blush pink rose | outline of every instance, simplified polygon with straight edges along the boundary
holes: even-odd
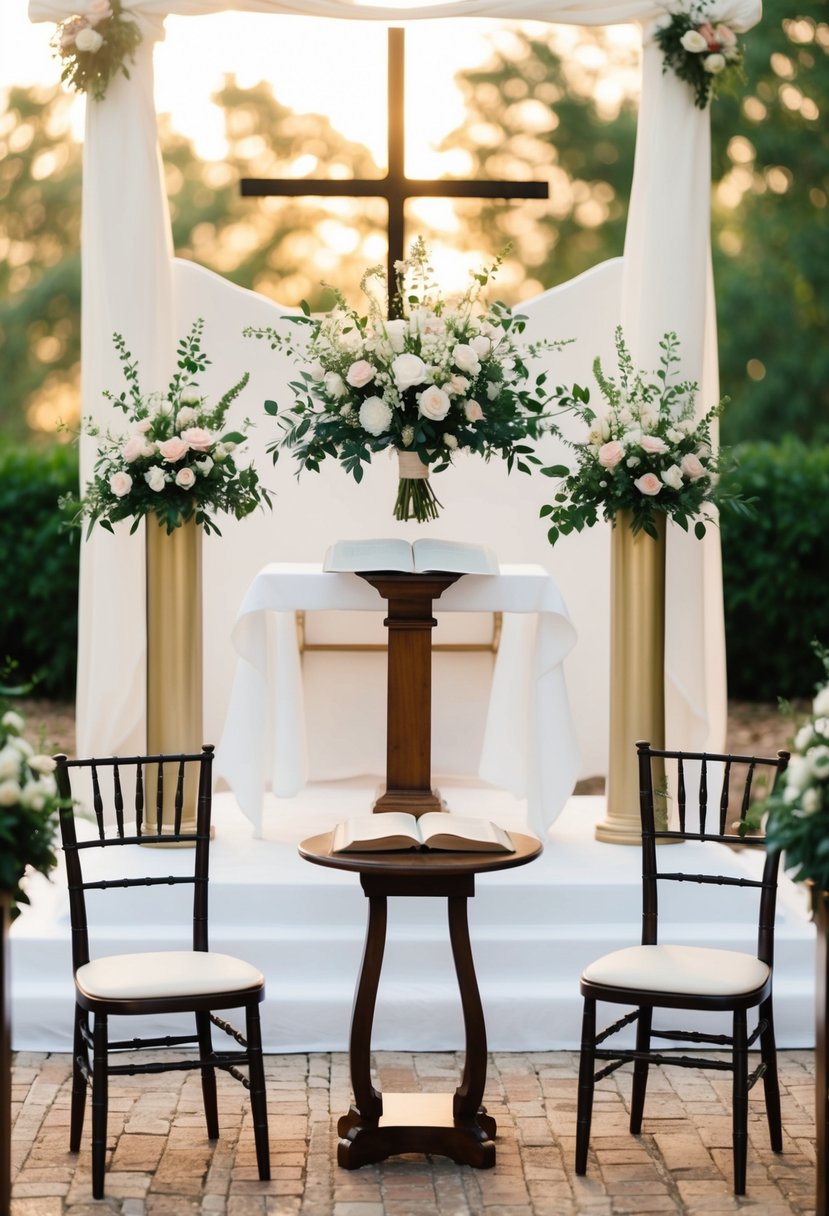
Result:
[[[421,415],[433,421],[439,421],[445,418],[449,410],[451,402],[447,393],[435,385],[431,385],[418,394],[418,408]]]
[[[141,457],[149,454],[152,450],[148,445],[146,439],[141,435],[136,435],[129,438],[124,445],[122,449],[122,458],[127,463],[131,463]]]
[[[482,420],[483,416],[483,411],[481,406],[477,401],[469,400],[464,405],[464,411],[467,422],[473,423]]]
[[[346,380],[349,385],[356,388],[361,388],[371,382],[375,374],[375,368],[366,360],[358,360],[351,365],[346,376]]]
[[[598,451],[597,456],[599,463],[604,467],[608,469],[615,468],[620,462],[624,455],[624,449],[622,444],[617,441],[611,441],[602,445]]]
[[[634,484],[639,491],[644,495],[649,496],[655,496],[659,494],[662,488],[662,483],[659,478],[653,473],[647,473],[635,480]]]
[[[190,449],[197,451],[206,451],[211,447],[214,441],[214,437],[209,431],[204,428],[198,427],[191,427],[181,431],[181,440],[186,443]]]
[[[109,482],[109,486],[112,493],[119,498],[126,496],[130,492],[133,483],[132,478],[129,474],[123,471],[119,471],[111,475]]]
[[[187,490],[191,488],[194,484],[196,479],[196,475],[190,467],[183,467],[177,474],[175,480],[176,484],[181,488]]]
[[[183,458],[189,449],[188,443],[177,435],[167,440],[158,443],[158,452],[165,460],[171,463],[175,463]]]
[[[697,456],[692,453],[688,453],[682,459],[680,467],[683,475],[691,481],[695,481],[706,475],[706,470]]]
[[[662,439],[657,436],[651,435],[643,435],[639,444],[643,451],[650,454],[661,454],[668,451],[668,446]]]

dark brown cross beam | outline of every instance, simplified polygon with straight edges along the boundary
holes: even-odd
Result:
[[[545,199],[550,196],[546,182],[467,181],[410,179],[405,176],[405,119],[404,115],[405,61],[404,29],[391,27],[388,32],[388,171],[384,178],[338,180],[245,178],[241,180],[241,195],[247,197],[274,196],[385,197],[388,207],[388,234],[387,279],[392,296],[395,282],[394,265],[405,257],[404,239],[405,203],[408,198],[419,197],[489,198],[498,199]]]

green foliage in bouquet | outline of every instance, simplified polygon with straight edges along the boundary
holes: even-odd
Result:
[[[652,374],[635,369],[620,326],[615,334],[619,378],[605,375],[598,357],[592,367],[604,404],[599,413],[590,407],[590,390],[576,385],[570,390],[559,390],[561,404],[582,420],[587,428],[583,441],[569,443],[575,454],[575,466],[557,465],[541,469],[542,474],[561,479],[551,504],[544,505],[539,513],[550,521],[548,537],[552,545],[561,536],[595,525],[600,516],[612,522],[623,509],[632,512],[632,531],[657,536],[655,514],[668,514],[684,531],[695,518],[694,533],[700,538],[705,534],[706,507],[713,502],[719,466],[712,449],[711,425],[724,403],[712,407],[699,421],[695,419],[696,382],[671,380],[679,360],[677,335],[667,332],[660,343],[660,368]]]
[[[73,511],[73,523],[89,518],[87,537],[96,522],[111,532],[115,523],[132,517],[131,533],[136,530],[142,518],[153,513],[169,533],[192,518],[208,532],[221,533],[211,515],[222,511],[243,519],[261,504],[272,505],[268,491],[260,485],[255,466],[239,467],[234,452],[248,439],[244,430],[225,429],[227,411],[249,381],[248,372],[211,407],[193,380],[210,362],[201,348],[203,321],[199,318],[178,347],[177,369],[165,393],[144,395],[139,386],[137,365],[118,333],[113,338],[128,386],[117,397],[109,391],[104,394],[131,422],[130,434],[112,434],[87,421],[85,431],[101,440],[94,474],[80,503],[63,498],[63,506]]]
[[[52,41],[53,49],[62,63],[61,80],[77,91],[87,93],[96,101],[103,100],[111,79],[119,72],[129,79],[127,61],[134,61],[136,50],[142,40],[139,28],[135,20],[124,15],[121,0],[90,0],[84,16],[72,16],[58,26]]]
[[[281,448],[290,448],[302,469],[318,471],[324,459],[335,458],[358,483],[373,454],[389,449],[411,454],[424,469],[418,477],[403,474],[395,512],[397,518],[435,518],[438,505],[424,473],[445,471],[459,452],[471,452],[489,460],[495,455],[526,474],[539,462],[531,446],[551,424],[545,371],[531,379],[527,361],[544,349],[556,349],[565,343],[551,341],[525,347],[518,341],[527,321],[501,303],[487,303],[483,297],[501,262],[473,274],[470,289],[455,303],[444,300],[436,284],[423,240],[415,240],[408,260],[398,265],[391,320],[386,317],[386,279],[381,267],[372,268],[363,276],[362,287],[369,303],[362,316],[336,291],[337,308],[321,319],[305,315],[285,319],[307,327],[307,341],[297,341],[271,328],[245,330],[305,365],[298,380],[291,383],[295,404],[282,412],[275,401],[265,402],[266,412],[276,417],[283,434],[268,446],[275,461]]]

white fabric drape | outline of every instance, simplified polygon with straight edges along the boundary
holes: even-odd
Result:
[[[377,6],[341,0],[134,0],[126,6],[139,22],[145,39],[129,81],[114,80],[104,101],[87,105],[82,266],[83,278],[83,412],[99,419],[112,415],[100,389],[121,383],[110,344],[113,331],[125,334],[147,387],[160,387],[168,379],[176,335],[171,332],[170,230],[158,156],[152,86],[151,45],[163,35],[163,16],[238,11],[388,21],[450,17],[521,19],[588,25],[641,22],[645,28],[642,96],[624,260],[622,322],[637,363],[656,366],[658,340],[667,329],[675,329],[682,343],[683,373],[701,381],[701,405],[717,400],[716,345],[709,276],[709,115],[693,107],[693,90],[662,69],[661,54],[648,36],[648,23],[664,15],[665,7],[646,0],[452,0],[439,4]],[[143,637],[143,567],[140,532],[128,542],[124,529],[115,539],[98,530],[82,552],[78,749],[83,754],[123,751],[142,745],[144,653],[137,640],[125,654],[124,637]],[[669,557],[668,646],[667,660],[669,735],[689,747],[718,742],[725,702],[719,561],[717,543],[699,545],[680,536]],[[748,30],[760,18],[760,0],[717,0],[708,11],[713,20],[727,20],[736,30]],[[32,21],[57,21],[86,8],[86,0],[29,0]],[[684,606],[682,636],[672,635],[673,603]]]

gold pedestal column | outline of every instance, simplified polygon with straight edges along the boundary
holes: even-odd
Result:
[[[147,749],[149,754],[197,753],[202,749],[203,655],[202,632],[202,530],[192,519],[169,534],[151,514],[146,521],[147,713]],[[185,785],[181,831],[196,831],[197,770],[194,766]],[[162,831],[173,831],[175,783],[166,781],[164,790]],[[155,830],[155,772],[148,772],[146,794],[147,830]]]
[[[665,533],[665,514],[655,514],[658,536],[656,540],[643,531],[634,535],[631,529],[632,513],[623,510],[617,514],[611,537],[611,611],[610,742],[606,819],[597,825],[595,835],[599,841],[621,844],[641,844],[637,740],[647,740],[656,748],[664,748]],[[655,772],[655,783],[661,782],[662,774]]]

